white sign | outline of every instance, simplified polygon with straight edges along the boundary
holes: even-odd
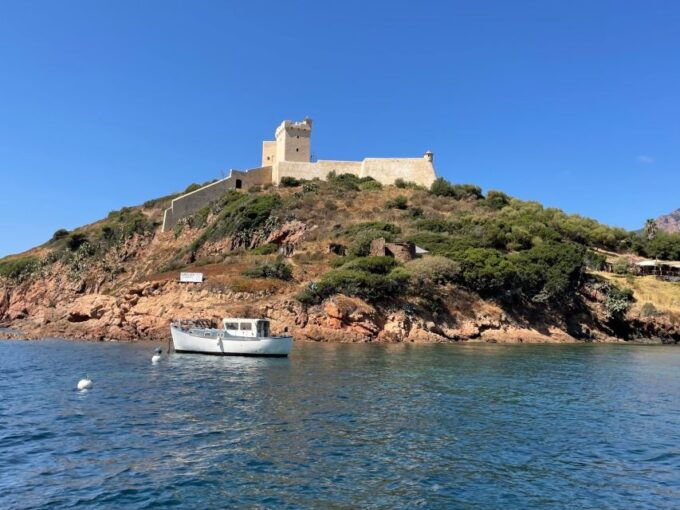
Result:
[[[203,273],[181,272],[180,275],[180,282],[203,283]]]

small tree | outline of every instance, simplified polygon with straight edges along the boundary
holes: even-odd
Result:
[[[82,245],[88,241],[87,236],[82,233],[71,233],[67,239],[66,243],[68,247],[71,251],[75,251]]]
[[[282,187],[296,187],[300,185],[301,181],[298,179],[294,177],[289,176],[285,176],[280,179],[280,181],[279,185]]]
[[[408,201],[406,196],[402,195],[398,195],[393,200],[389,200],[385,203],[385,207],[389,209],[395,209],[404,210],[408,208]]]
[[[292,279],[293,275],[291,267],[284,261],[280,258],[277,258],[277,260],[256,265],[255,267],[248,269],[243,272],[244,275],[253,278],[270,278],[288,281]]]
[[[69,231],[63,228],[56,231],[55,231],[51,239],[51,241],[56,241],[64,238],[68,236],[69,235]]]
[[[658,231],[658,225],[654,219],[647,219],[645,223],[644,230],[645,237],[649,240],[652,240],[657,235]]]

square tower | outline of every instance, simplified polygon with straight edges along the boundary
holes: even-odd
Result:
[[[262,160],[261,165],[262,167],[269,166],[273,166],[276,162],[276,141],[263,141],[262,154]]]
[[[302,122],[284,121],[276,130],[276,153],[275,158],[276,162],[284,161],[299,162],[310,162],[311,158],[311,138],[312,120],[306,117]]]

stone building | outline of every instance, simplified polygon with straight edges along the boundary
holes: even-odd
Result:
[[[297,122],[286,120],[279,125],[275,132],[275,140],[262,142],[261,166],[244,171],[231,170],[228,177],[174,199],[164,215],[163,230],[168,232],[182,218],[190,215],[229,189],[247,189],[252,185],[278,184],[283,177],[292,177],[300,179],[317,179],[325,180],[328,174],[333,171],[337,174],[349,173],[361,177],[371,177],[385,185],[393,184],[396,179],[401,179],[429,187],[436,178],[433,162],[433,154],[429,150],[422,157],[412,158],[366,158],[360,161],[325,160],[311,161],[311,142],[312,120],[306,117],[303,121]]]

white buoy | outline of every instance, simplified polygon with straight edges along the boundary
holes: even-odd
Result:
[[[159,354],[154,354],[151,359],[151,362],[155,364],[161,360],[161,355]]]
[[[83,391],[81,390],[86,390],[91,388],[92,386],[92,381],[89,379],[85,378],[80,380],[77,385],[77,389]]]

